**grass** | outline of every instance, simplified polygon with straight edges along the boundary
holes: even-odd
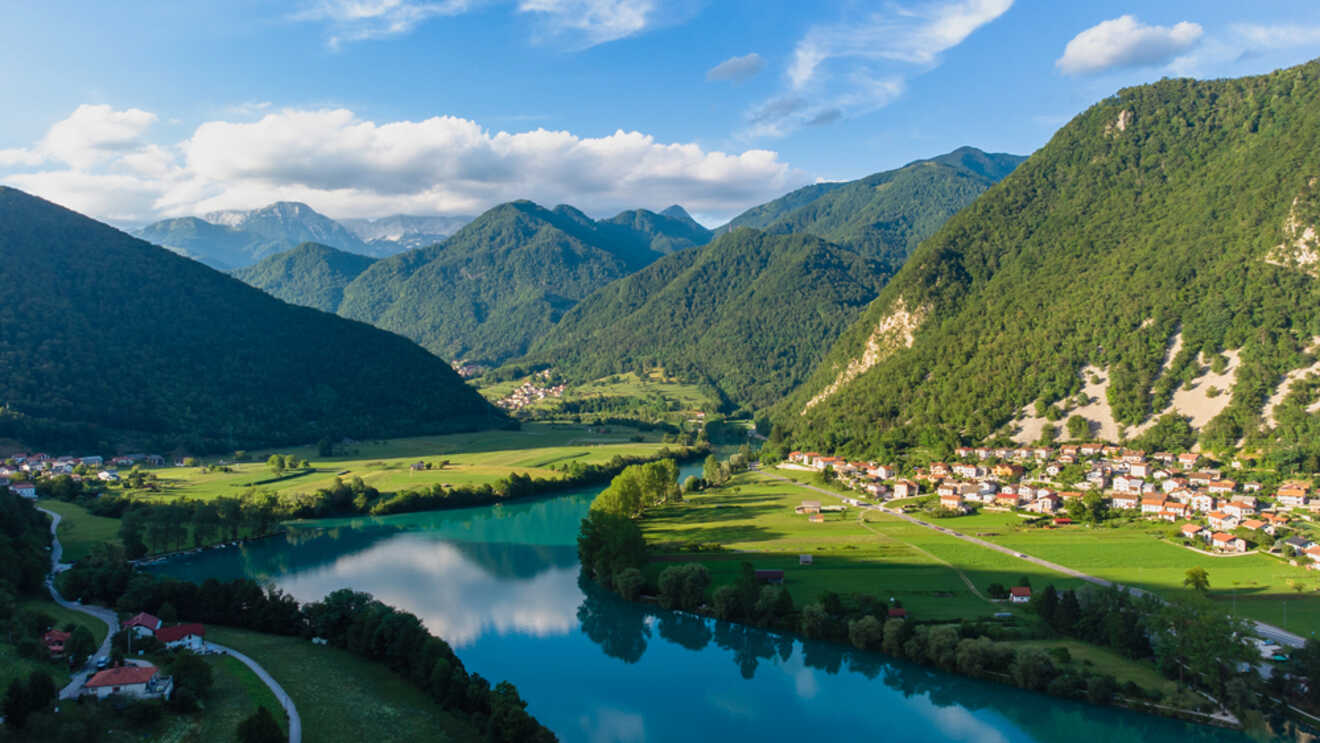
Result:
[[[208,656],[206,660],[213,670],[214,684],[205,703],[205,709],[199,716],[196,740],[204,741],[232,740],[239,723],[254,713],[259,706],[266,706],[287,733],[288,724],[281,707],[270,689],[246,666],[234,658],[223,656]]]
[[[48,671],[61,689],[71,678],[67,665],[61,661],[34,660],[19,657],[15,644],[8,643],[9,632],[0,632],[0,690],[7,689],[10,683],[17,678],[26,678],[32,671],[40,669]],[[94,636],[98,645],[103,641],[108,631],[105,623],[91,616],[63,608],[49,600],[35,599],[26,599],[18,602],[17,608],[40,612],[51,617],[55,628],[63,629],[69,623],[86,627]]]
[[[120,523],[118,519],[96,516],[76,504],[50,499],[38,500],[38,505],[60,515],[61,521],[58,530],[58,537],[63,548],[63,561],[72,563],[88,555],[96,544],[117,541]]]
[[[1120,685],[1130,681],[1145,689],[1163,691],[1170,695],[1176,690],[1177,684],[1161,675],[1152,663],[1130,659],[1110,650],[1070,639],[1010,641],[1004,643],[1016,649],[1032,647],[1047,651],[1057,648],[1066,648],[1071,656],[1071,665],[1076,668],[1109,675],[1115,678]]]
[[[341,742],[434,740],[475,741],[480,737],[468,722],[441,708],[422,692],[386,668],[339,649],[313,645],[305,639],[268,635],[223,627],[208,627],[208,639],[234,648],[257,660],[280,684],[293,700],[303,722],[304,740],[331,743]]]
[[[521,431],[493,431],[365,442],[351,445],[343,456],[319,458],[312,446],[278,450],[313,462],[312,472],[260,487],[282,494],[311,493],[331,485],[336,477],[356,477],[383,492],[395,492],[412,487],[446,483],[454,485],[493,483],[516,472],[551,479],[562,476],[549,465],[563,466],[576,460],[585,464],[602,464],[617,456],[650,456],[665,446],[656,435],[614,425],[605,433],[592,432],[587,426],[562,424],[526,424]],[[130,491],[133,496],[153,499],[186,498],[204,499],[243,494],[253,483],[275,477],[264,462],[273,451],[250,452],[246,461],[229,465],[231,472],[208,472],[202,467],[150,469],[158,478],[160,491]],[[432,469],[413,472],[408,465],[421,461],[432,464]]]
[[[670,561],[700,561],[711,570],[713,586],[734,580],[745,560],[758,568],[785,569],[785,584],[800,605],[826,592],[870,594],[885,599],[895,597],[919,619],[981,618],[1002,611],[1019,611],[1004,603],[990,602],[969,588],[968,580],[983,594],[990,583],[1012,584],[1025,572],[1021,561],[879,513],[865,512],[865,522],[859,521],[857,508],[841,514],[826,514],[824,523],[812,523],[793,511],[803,499],[829,503],[829,499],[790,483],[752,472],[739,475],[729,487],[686,497],[683,503],[649,512],[642,523],[649,543],[657,544],[661,560],[648,566],[652,578]],[[730,553],[696,553],[680,551],[681,544],[722,544]],[[813,565],[799,567],[799,555],[812,554]],[[1072,585],[1066,581],[1055,581],[1060,586]]]

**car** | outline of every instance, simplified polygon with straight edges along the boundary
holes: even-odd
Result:
[[[108,657],[102,656],[96,659],[96,668],[99,670],[104,669],[108,666],[109,662]]]
[[[1016,557],[1024,559],[1028,558],[1026,557],[1028,556],[1023,553],[1017,552],[1019,553],[1015,553]]]

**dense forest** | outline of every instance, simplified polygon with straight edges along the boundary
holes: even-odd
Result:
[[[526,361],[553,364],[559,372],[588,378],[639,368],[664,367],[667,372],[694,381],[707,381],[736,405],[770,406],[812,370],[831,342],[876,294],[885,276],[883,267],[846,249],[806,235],[771,235],[751,229],[738,229],[704,247],[675,253],[628,277],[606,287],[576,306],[536,346]]]
[[[53,204],[10,188],[0,188],[0,257],[13,279],[0,288],[0,436],[43,448],[111,451],[121,445],[168,452],[178,447],[198,452],[317,440],[324,436],[385,437],[504,425],[509,422],[466,386],[446,363],[398,336],[310,309],[290,306],[227,276]]]
[[[629,274],[674,251],[707,242],[711,234],[679,209],[660,214],[639,210],[596,222],[568,205],[549,210],[525,200],[492,208],[441,244],[380,260],[347,286],[339,314],[405,335],[442,357],[496,363],[523,353],[578,301],[609,282]]]
[[[1135,426],[1166,409],[1174,395],[1211,369],[1224,371],[1227,352],[1240,352],[1241,363],[1231,388],[1204,393],[1230,395],[1227,407],[1199,431],[1201,443],[1213,449],[1267,443],[1283,458],[1317,453],[1316,416],[1305,414],[1316,385],[1302,384],[1273,411],[1278,427],[1263,426],[1262,407],[1289,371],[1309,366],[1320,323],[1313,266],[1315,246],[1306,244],[1307,229],[1320,221],[1320,62],[1256,77],[1202,82],[1178,79],[1123,90],[1078,116],[1015,172],[959,214],[920,247],[866,313],[845,333],[807,383],[776,410],[776,420],[800,444],[860,456],[947,435],[976,441],[1009,429],[1018,412],[1031,405],[1057,418],[1082,403],[1083,368],[1090,363],[1110,376],[1105,400],[1119,426]]]
[[[305,243],[293,249],[266,258],[256,265],[234,271],[235,277],[284,301],[333,313],[342,301],[344,288],[373,263],[375,259],[315,243]]]

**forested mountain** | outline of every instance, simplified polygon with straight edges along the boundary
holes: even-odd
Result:
[[[341,224],[366,243],[366,254],[383,257],[407,250],[424,247],[440,242],[473,220],[471,216],[457,216],[453,217],[437,216],[432,217],[404,215],[393,215],[374,219],[340,219]]]
[[[896,269],[919,242],[934,233],[946,220],[1008,174],[1026,158],[1015,155],[986,153],[971,147],[962,147],[948,154],[914,162],[898,169],[877,173],[852,182],[810,185],[737,216],[722,231],[744,225],[777,234],[801,232],[814,235],[857,251],[863,257],[881,260]]]
[[[337,310],[342,300],[344,288],[374,262],[373,258],[346,252],[315,243],[304,243],[294,249],[268,257],[254,266],[234,271],[233,275],[248,284],[263,290],[284,301],[333,313]]]
[[[721,229],[721,237],[702,249],[675,254],[632,276],[609,285],[566,314],[559,324],[535,344],[527,360],[550,364],[574,376],[610,373],[655,363],[686,379],[711,383],[732,405],[759,408],[774,404],[807,376],[835,338],[884,284],[918,242],[934,233],[944,221],[1013,169],[1023,158],[965,149],[851,182],[812,185],[745,213]],[[741,229],[736,225],[757,225],[765,231]]]
[[[773,235],[746,228],[727,233],[706,246],[675,253],[634,274],[608,285],[568,312],[554,329],[537,342],[527,360],[555,365],[558,370],[585,377],[659,365],[683,378],[710,383],[735,404],[760,407],[772,404],[808,374],[837,335],[876,294],[886,275],[880,266],[848,250],[807,235]]]
[[[256,210],[233,210],[213,212],[200,219],[193,217],[166,220],[151,224],[133,234],[138,237],[188,256],[221,270],[230,270],[250,266],[268,256],[291,249],[305,242],[313,242],[364,255],[370,251],[367,245],[354,234],[335,221],[298,202],[277,202]]]
[[[1200,442],[1213,449],[1264,443],[1281,458],[1319,454],[1320,421],[1308,412],[1318,389],[1311,377],[1320,327],[1320,292],[1316,285],[1320,219],[1320,61],[1258,77],[1215,81],[1171,80],[1123,90],[1078,116],[1017,170],[924,242],[872,306],[841,338],[809,381],[776,411],[797,444],[853,454],[878,454],[935,437],[979,439],[1028,425],[1079,415],[1094,432],[1108,428],[1117,436],[1143,434],[1152,446],[1188,442],[1187,427],[1200,424]]]
[[[442,361],[399,336],[307,308],[290,306],[233,278],[63,208],[11,188],[0,188],[0,260],[14,279],[0,286],[0,436],[43,448],[112,450],[118,443],[140,449],[201,451],[313,441],[324,435],[380,437],[506,424],[506,419],[491,408]]]
[[[639,270],[672,251],[708,240],[711,234],[688,218],[662,215],[640,210],[597,222],[568,205],[549,210],[526,200],[500,205],[488,211],[441,244],[378,261],[347,287],[339,313],[408,336],[444,358],[496,362],[523,353],[579,300],[613,280]]]

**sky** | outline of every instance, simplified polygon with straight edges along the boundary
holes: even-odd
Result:
[[[1223,1],[1001,0],[812,0],[326,0],[191,2],[49,0],[8,5],[0,32],[7,63],[0,80],[0,181],[120,226],[294,199],[336,218],[407,214],[472,215],[512,198],[574,205],[595,216],[679,203],[709,226],[808,183],[852,179],[965,146],[1029,155],[1074,116],[1122,87],[1178,76],[1209,78],[1257,74],[1320,57],[1320,3],[1310,0]]]

